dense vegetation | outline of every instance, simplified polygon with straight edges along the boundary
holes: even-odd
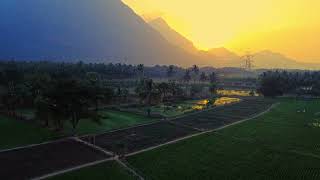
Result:
[[[69,63],[39,62],[25,62],[5,61],[0,63],[0,109],[2,114],[8,116],[18,119],[27,119],[21,112],[29,114],[34,111],[36,119],[45,127],[51,127],[58,131],[63,131],[67,121],[74,133],[82,120],[90,120],[97,124],[103,124],[100,111],[101,107],[110,107],[115,105],[132,104],[146,106],[148,116],[151,115],[152,105],[176,101],[177,100],[214,95],[216,87],[216,75],[213,71],[209,74],[200,71],[199,67],[195,65],[185,70],[184,74],[181,78],[177,75],[182,69],[175,66],[165,66],[145,67],[141,64],[136,66],[121,64],[85,64],[81,62],[75,64]],[[156,81],[149,77],[151,69],[165,69],[166,81]]]
[[[195,65],[189,68],[182,68],[174,66],[164,66],[144,67],[144,65],[100,64],[37,62],[0,62],[0,101],[1,149],[42,142],[70,135],[84,135],[80,139],[120,154],[133,152],[205,130],[218,128],[257,114],[273,103],[275,99],[252,98],[258,95],[252,88],[259,81],[258,92],[267,97],[272,97],[286,95],[315,97],[320,95],[320,72],[304,72],[270,71],[262,73],[258,78],[220,80],[223,75]],[[317,140],[319,124],[318,100],[303,101],[282,99],[279,107],[268,114],[253,120],[209,134],[203,135],[152,151],[133,156],[127,159],[144,177],[155,179],[214,179],[266,179],[270,177],[274,179],[296,179],[318,177],[319,173],[311,169],[319,162],[318,158],[320,154]],[[105,163],[58,177],[69,179],[87,178],[107,178],[131,179],[133,178],[116,163]],[[251,96],[236,104],[189,115],[185,113],[209,108],[216,105],[218,96],[228,96],[228,92],[217,88],[228,83],[232,86],[251,87],[246,91],[231,93],[236,101],[238,96]],[[111,130],[154,121],[152,124],[123,129],[113,132],[105,132]],[[64,154],[64,148],[73,151],[74,145],[67,146],[63,142],[61,153]],[[172,118],[171,121],[157,121],[161,118]],[[199,109],[194,108],[193,102],[198,102]],[[295,162],[289,165],[282,162]],[[46,154],[46,150],[40,153]]]
[[[320,72],[297,72],[277,71],[268,71],[261,74],[259,78],[260,82],[259,92],[266,96],[280,96],[290,94],[296,95],[300,95],[319,96],[320,94]]]

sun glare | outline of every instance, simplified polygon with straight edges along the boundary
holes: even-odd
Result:
[[[216,47],[226,47],[238,52],[246,49],[250,49],[255,51],[267,49],[281,53],[300,60],[313,61],[320,58],[320,52],[315,50],[315,45],[319,46],[318,39],[315,38],[320,31],[319,14],[317,11],[320,7],[320,1],[314,0],[263,0],[259,1],[253,0],[243,0],[245,1],[231,0],[222,1],[214,0],[186,1],[181,0],[124,0],[124,2],[130,6],[137,13],[144,16],[157,13],[167,21],[169,25],[184,36],[193,41],[196,47],[204,50]],[[298,39],[301,43],[307,46],[296,46],[292,39]]]

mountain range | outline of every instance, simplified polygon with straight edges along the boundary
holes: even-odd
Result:
[[[127,6],[119,0],[30,0],[26,1],[14,0],[1,0],[0,3],[0,59],[33,60],[58,60],[69,61],[80,60],[90,62],[96,61],[138,64],[142,63],[147,65],[162,64],[191,65],[197,60],[196,57],[186,52],[181,48],[170,43]]]
[[[202,51],[197,49],[190,40],[187,39],[182,35],[177,32],[167,24],[165,20],[160,17],[153,20],[149,21],[150,26],[152,26],[155,30],[159,31],[162,36],[169,42],[186,50],[192,54],[198,55],[201,60],[208,63],[207,66],[222,67],[244,67],[244,61],[242,57],[231,51],[223,47],[210,49],[207,51]],[[254,68],[259,69],[308,69],[313,70],[320,69],[320,64],[306,63],[302,63],[295,60],[287,57],[279,53],[273,52],[269,50],[265,50],[252,54],[253,60]]]
[[[64,61],[105,62],[153,65],[158,64],[172,64],[186,67],[195,64],[202,66],[227,67],[240,67],[243,61],[241,57],[225,48],[215,48],[208,51],[200,51],[194,46],[192,42],[177,32],[166,23],[161,17],[148,22],[144,20],[125,4],[119,0],[30,0],[26,1],[16,0],[0,0],[0,60],[41,60]],[[320,66],[312,64],[302,64],[279,54],[268,51],[264,51],[255,54],[254,57],[256,68],[315,68]]]

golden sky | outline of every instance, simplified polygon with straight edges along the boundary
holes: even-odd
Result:
[[[307,62],[320,62],[320,0],[122,0],[127,4],[139,15],[160,16],[164,18],[171,27],[192,41],[200,49],[207,49],[217,47],[225,47],[240,53],[248,50],[253,52],[266,49],[282,53],[290,57]]]

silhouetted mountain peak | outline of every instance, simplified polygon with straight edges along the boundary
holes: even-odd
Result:
[[[320,67],[319,64],[316,64],[302,63],[288,57],[280,53],[271,51],[272,50],[263,50],[254,54],[253,59],[256,68],[278,69],[317,69]]]
[[[171,28],[167,23],[162,17],[158,17],[158,18],[152,20],[147,23],[152,24],[159,24],[169,27],[167,28]]]
[[[197,53],[198,50],[194,47],[193,43],[182,35],[169,26],[169,25],[163,18],[159,17],[149,22],[150,26],[151,26],[156,30],[168,41],[172,44],[176,46],[180,47],[184,49],[190,53]]]
[[[180,48],[172,45],[157,31],[149,25],[131,9],[119,0],[30,0],[26,1],[14,0],[2,0],[0,3],[0,27],[1,31],[0,36],[1,41],[0,48],[1,52],[0,59],[12,59],[33,60],[37,59],[58,60],[68,61],[72,60],[95,61],[99,60],[105,62],[143,63],[147,65],[160,64],[175,64],[183,66],[193,64],[195,57],[189,54]]]

